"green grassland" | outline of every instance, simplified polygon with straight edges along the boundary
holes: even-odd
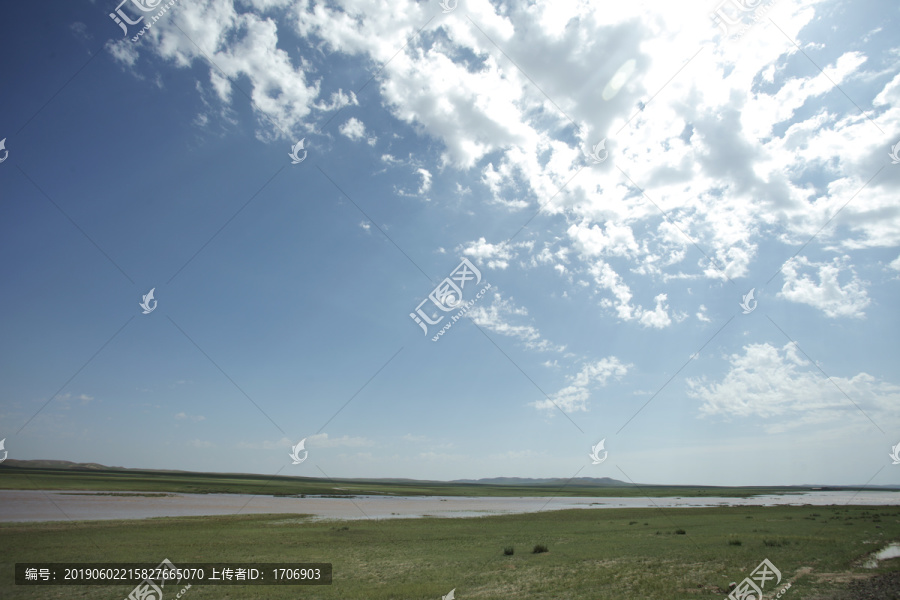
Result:
[[[545,496],[552,495],[594,497],[747,497],[759,494],[801,493],[811,489],[800,487],[707,487],[586,484],[578,481],[549,485],[508,485],[435,482],[408,480],[352,480],[258,475],[102,469],[79,470],[44,468],[25,468],[0,466],[0,489],[17,489],[90,490],[191,493],[231,493],[273,495],[350,495],[373,494],[404,496]]]
[[[798,507],[780,506],[673,509],[585,509],[459,519],[438,518],[347,521],[315,521],[299,515],[242,515],[215,517],[161,518],[132,521],[91,521],[0,524],[4,550],[0,564],[0,597],[7,599],[60,598],[123,599],[132,586],[29,587],[12,585],[14,562],[159,562],[166,557],[174,563],[201,562],[332,562],[332,586],[194,586],[183,596],[188,600],[212,599],[437,600],[454,588],[458,599],[598,600],[723,598],[729,581],[741,581],[766,557],[784,574],[779,589],[791,581],[785,600],[809,600],[829,597],[825,593],[851,577],[899,568],[900,559],[885,560],[879,570],[862,569],[862,559],[900,537],[900,507]],[[538,543],[547,547],[548,552],[532,553]]]

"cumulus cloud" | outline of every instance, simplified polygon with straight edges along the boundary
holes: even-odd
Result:
[[[601,306],[610,309],[614,309],[617,316],[624,321],[636,321],[645,327],[664,328],[668,326],[673,322],[669,314],[669,307],[666,301],[668,296],[664,293],[659,294],[654,298],[655,304],[655,309],[646,309],[641,305],[635,305],[631,302],[633,297],[632,291],[621,276],[606,262],[601,260],[596,262],[590,267],[589,271],[598,287],[610,291],[615,299],[604,297],[601,301]]]
[[[656,307],[652,310],[643,310],[639,320],[642,325],[646,327],[660,328],[664,328],[671,324],[672,320],[668,313],[669,308],[666,302],[667,298],[667,294],[663,293],[655,297]]]
[[[242,78],[249,81],[249,95],[258,116],[266,122],[258,134],[264,138],[276,136],[291,138],[293,130],[300,130],[309,116],[320,94],[320,84],[309,80],[303,66],[295,66],[286,51],[278,47],[278,29],[274,20],[262,18],[251,12],[239,13],[230,0],[199,0],[191,2],[182,2],[144,35],[142,43],[152,52],[180,68],[188,68],[198,65],[208,70],[209,83],[223,103],[231,104],[235,82]],[[107,49],[115,59],[128,66],[136,65],[138,49],[128,39],[107,43]],[[266,7],[279,4],[273,0]],[[347,104],[351,102],[350,96],[345,96]]]
[[[355,140],[365,137],[365,127],[361,120],[354,118],[350,118],[339,127],[339,132],[350,139]]]
[[[811,261],[804,257],[794,258],[783,265],[784,285],[778,295],[790,301],[809,305],[822,311],[830,318],[845,317],[861,318],[865,316],[864,310],[870,303],[866,287],[868,283],[859,279],[849,264],[849,257],[835,258],[831,263]],[[848,271],[851,275],[846,283],[841,286],[840,279],[842,271]],[[817,270],[817,278],[812,277],[807,273],[800,273],[804,270]]]
[[[711,319],[707,315],[707,309],[705,305],[701,304],[698,311],[695,316],[699,321],[704,322],[711,322]]]
[[[607,220],[602,228],[596,224],[589,226],[585,224],[579,225],[573,225],[568,229],[567,233],[572,240],[574,248],[585,257],[602,256],[636,256],[639,249],[632,230],[628,225]]]
[[[422,168],[418,168],[417,172],[421,178],[421,184],[417,192],[421,195],[425,194],[431,189],[432,179],[432,174],[426,169]]]
[[[869,418],[881,423],[888,418],[896,419],[900,410],[900,386],[876,378],[862,371],[848,378],[831,374],[830,381],[796,349],[795,344],[788,344],[780,348],[765,343],[746,345],[741,353],[729,356],[730,369],[719,382],[710,382],[704,378],[687,380],[688,395],[701,401],[700,414],[707,417],[719,415],[728,418],[745,418],[754,416],[769,420],[765,427],[770,432],[778,432],[804,425],[843,421],[848,422],[869,423]]]
[[[657,281],[737,279],[749,275],[762,238],[773,230],[785,244],[798,244],[819,232],[816,243],[846,251],[900,245],[900,211],[894,202],[900,176],[888,173],[870,183],[868,179],[887,160],[873,137],[883,138],[872,120],[844,102],[835,107],[825,101],[841,86],[864,80],[853,101],[872,110],[882,131],[900,131],[900,74],[881,72],[862,48],[831,54],[820,71],[787,68],[800,52],[765,22],[754,23],[736,44],[723,40],[714,24],[670,2],[650,2],[653,19],[636,18],[634,6],[608,6],[600,13],[588,3],[505,5],[473,0],[466,5],[466,18],[433,18],[433,6],[412,1],[337,0],[324,4],[278,0],[197,0],[180,7],[150,30],[141,46],[112,41],[106,48],[118,62],[133,69],[141,52],[151,52],[179,67],[209,69],[204,87],[225,106],[233,105],[237,82],[244,82],[265,127],[262,138],[310,128],[317,117],[359,102],[353,93],[338,90],[325,99],[313,57],[292,57],[278,38],[287,26],[322,53],[335,52],[380,66],[375,81],[381,103],[391,115],[437,143],[441,166],[471,175],[501,212],[539,208],[565,235],[554,256],[546,247],[512,244],[484,237],[463,246],[465,253],[496,269],[507,269],[517,257],[523,266],[547,264],[573,285],[606,295],[600,302],[623,321],[658,329],[678,322],[665,294],[645,291]],[[845,266],[793,263],[786,268],[783,298],[817,307],[830,317],[863,315],[869,301],[865,283],[854,276],[839,284]],[[781,0],[766,13],[787,37],[806,46],[805,27],[817,20],[824,0]],[[425,195],[431,190],[432,172],[409,161],[421,181],[399,195]],[[373,143],[361,121],[352,117],[338,129],[344,136]],[[591,164],[585,154],[603,138],[610,153],[604,164]],[[818,232],[838,211],[848,235],[837,240],[835,223]],[[405,162],[386,152],[381,160],[392,166]],[[799,272],[805,268],[818,270],[817,278]],[[190,40],[173,26],[176,20]]]
[[[419,183],[418,188],[412,191],[399,185],[394,185],[394,190],[397,195],[407,197],[424,197],[425,200],[431,200],[426,196],[431,189],[433,178],[431,172],[424,168],[420,167],[416,167],[414,173],[419,177]],[[385,158],[391,155],[382,155],[382,161],[391,164],[399,164],[402,162],[392,158]]]
[[[516,243],[504,242],[496,244],[488,243],[483,236],[478,240],[459,246],[457,251],[475,259],[478,264],[486,264],[489,268],[504,270],[509,266],[509,261],[516,256],[518,249],[531,249],[533,242],[520,242]]]

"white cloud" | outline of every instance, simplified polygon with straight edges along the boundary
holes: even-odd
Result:
[[[431,189],[432,177],[431,173],[426,169],[422,168],[418,168],[417,172],[420,176],[422,178],[422,182],[418,191],[420,195],[426,194]]]
[[[339,127],[339,132],[343,135],[353,140],[356,140],[365,137],[365,127],[362,121],[355,118],[351,118]]]
[[[71,23],[69,27],[75,36],[83,40],[89,40],[93,37],[88,33],[88,29],[85,23],[78,21]]]
[[[502,211],[541,206],[543,214],[563,219],[573,257],[570,261],[534,255],[534,247],[476,241],[465,246],[467,254],[485,261],[489,268],[506,269],[519,254],[533,254],[522,265],[545,263],[576,286],[586,283],[613,296],[600,301],[624,321],[661,329],[678,320],[657,292],[653,309],[633,304],[633,296],[646,297],[647,279],[737,279],[751,272],[762,233],[779,230],[783,243],[805,241],[841,209],[841,222],[852,234],[835,243],[833,226],[822,231],[817,243],[838,245],[843,250],[900,245],[900,213],[893,204],[900,177],[887,174],[866,187],[865,182],[885,161],[885,148],[873,147],[874,124],[843,100],[834,108],[827,101],[838,94],[834,86],[864,81],[853,101],[872,108],[883,130],[900,131],[900,73],[867,71],[873,61],[860,49],[844,52],[821,64],[824,70],[787,68],[793,59],[806,60],[784,36],[810,47],[803,28],[819,19],[824,0],[780,0],[739,41],[722,39],[706,13],[659,1],[597,9],[588,3],[505,5],[469,0],[465,18],[434,19],[429,5],[403,0],[384,5],[373,0],[341,0],[313,6],[303,1],[291,9],[287,0],[242,0],[237,6],[264,12],[285,9],[296,32],[320,50],[338,52],[383,66],[377,79],[382,102],[393,116],[440,143],[441,167],[472,173]],[[310,127],[316,116],[358,102],[354,94],[338,91],[325,101],[309,58],[292,59],[280,46],[275,21],[250,12],[240,13],[229,0],[199,0],[179,6],[178,23],[226,74],[209,67],[209,87],[224,104],[233,102],[233,82],[246,78],[257,109],[285,129]],[[785,298],[818,306],[830,316],[860,315],[869,301],[862,281],[838,285],[826,268],[819,286],[806,277],[786,281]],[[166,19],[144,36],[147,49],[184,68],[204,62],[202,54]],[[584,152],[605,137],[611,159],[600,165],[589,165]],[[107,47],[120,63],[134,67],[136,47],[116,42]],[[351,118],[339,130],[353,140],[365,137],[363,123]],[[421,179],[417,194],[430,192],[432,173],[412,163]],[[385,152],[380,158],[389,165],[404,162]],[[775,34],[769,16],[785,34]],[[712,259],[697,258],[697,248]]]
[[[578,225],[572,225],[566,232],[573,241],[573,245],[576,250],[586,257],[603,256],[637,256],[639,249],[632,230],[628,225],[607,220],[603,228],[595,224],[589,228],[586,224]]]
[[[276,136],[291,138],[293,130],[304,128],[320,92],[319,82],[308,82],[305,70],[294,66],[286,51],[278,47],[278,36],[276,22],[251,13],[238,13],[230,0],[198,0],[179,4],[176,11],[162,19],[144,35],[142,45],[180,68],[190,68],[196,63],[209,70],[210,81],[222,102],[231,103],[233,82],[245,77],[249,82],[249,94],[262,124],[259,134],[264,140]],[[106,45],[115,59],[129,66],[135,66],[138,49],[129,39]],[[276,6],[279,2],[269,1],[259,6]],[[352,103],[356,98],[345,97],[347,103]]]
[[[636,320],[645,327],[663,328],[668,326],[673,322],[668,313],[669,307],[666,303],[667,297],[666,293],[658,294],[654,299],[656,304],[654,309],[644,309],[642,305],[633,305],[631,301],[633,297],[630,287],[625,283],[623,278],[605,261],[599,260],[592,265],[589,270],[599,288],[609,290],[615,298],[615,302],[609,298],[603,298],[600,305],[606,308],[614,308],[618,317],[624,321]]]
[[[849,256],[835,258],[833,262],[812,262],[804,257],[795,258],[785,263],[782,269],[785,281],[779,296],[793,302],[806,304],[823,311],[829,318],[850,317],[861,318],[865,316],[864,310],[870,303],[866,288],[868,284],[858,278],[849,263]],[[800,274],[801,269],[817,269],[819,284],[806,274]],[[842,270],[850,271],[852,277],[842,286],[839,280]]]
[[[706,313],[707,309],[705,305],[701,304],[698,311],[695,316],[699,321],[704,322],[711,322],[711,320]]]
[[[65,393],[63,394],[59,394],[53,398],[59,403],[60,403],[61,407],[67,410],[72,408],[71,400],[79,400],[82,406],[94,401],[95,397],[84,393],[74,396],[70,393]]]
[[[129,67],[133,67],[139,57],[137,49],[133,43],[128,39],[113,41],[108,42],[105,47],[107,51],[111,54],[114,59]]]
[[[495,293],[492,302],[489,306],[476,305],[467,312],[466,316],[479,326],[499,334],[519,339],[527,348],[539,351],[548,351],[561,352],[565,350],[565,346],[558,346],[544,339],[537,328],[529,324],[514,324],[512,320],[524,318],[529,314],[525,308],[515,306],[512,298],[503,299],[500,293]]]
[[[641,324],[646,327],[660,328],[664,328],[671,324],[672,320],[668,314],[669,307],[665,302],[667,299],[667,294],[663,293],[655,297],[656,306],[654,310],[644,310],[639,319]]]
[[[609,357],[584,365],[576,375],[570,376],[568,385],[552,395],[550,399],[544,399],[531,404],[541,410],[555,410],[559,408],[568,413],[576,411],[588,411],[587,403],[591,396],[591,390],[597,387],[605,386],[610,378],[621,379],[627,372],[631,365],[622,364],[617,357]]]
[[[282,8],[291,4],[295,0],[237,0],[242,4],[248,5],[258,11],[264,12],[273,8]]]
[[[432,183],[432,176],[431,172],[424,168],[420,167],[416,167],[415,174],[419,177],[420,181],[418,188],[414,191],[410,191],[399,185],[394,185],[394,190],[398,195],[406,197],[420,197],[424,196],[426,200],[431,200],[425,195],[430,191]],[[391,160],[394,158],[386,159],[384,157],[390,155],[383,155],[382,160],[390,164],[397,164],[403,161]]]
[[[457,247],[457,251],[475,259],[477,264],[486,264],[489,268],[502,270],[508,268],[510,260],[516,256],[517,250],[522,248],[531,249],[533,242],[519,242],[515,243],[503,242],[496,244],[488,243],[483,236],[479,240]]]
[[[189,415],[184,412],[180,412],[175,415],[175,420],[190,420],[195,422],[199,422],[205,420],[205,416],[199,415]]]
[[[730,369],[719,383],[706,382],[705,378],[688,380],[688,395],[703,401],[699,413],[704,416],[722,415],[727,418],[756,416],[766,419],[779,419],[766,425],[768,432],[777,432],[804,425],[840,421],[870,423],[860,408],[877,423],[884,423],[887,418],[897,419],[900,405],[900,386],[879,380],[863,372],[848,378],[831,374],[831,382],[790,343],[780,348],[765,343],[745,345],[742,354],[734,354],[729,358]]]

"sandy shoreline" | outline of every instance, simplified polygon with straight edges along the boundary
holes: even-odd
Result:
[[[408,497],[356,496],[352,498],[330,498],[310,496],[305,498],[240,495],[236,494],[188,494],[174,493],[165,497],[127,496],[108,496],[103,493],[124,493],[68,490],[0,490],[0,522],[135,519],[162,517],[279,513],[294,514],[310,514],[319,519],[351,520],[373,518],[468,517],[578,508],[681,508],[729,505],[813,505],[817,506],[850,504],[861,505],[900,505],[900,492],[823,492],[742,498],[711,497],[701,498],[526,497]]]

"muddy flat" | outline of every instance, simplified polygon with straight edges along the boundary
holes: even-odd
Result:
[[[457,497],[418,496],[412,497],[357,496],[345,498],[309,496],[303,498],[241,495],[237,494],[185,494],[145,495],[120,492],[29,490],[0,490],[0,522],[135,519],[161,517],[279,513],[307,514],[319,519],[351,520],[373,518],[468,517],[498,514],[524,513],[579,508],[679,508],[720,506],[829,505],[900,505],[900,492],[817,492],[737,498],[716,497],[696,498],[526,497]]]

